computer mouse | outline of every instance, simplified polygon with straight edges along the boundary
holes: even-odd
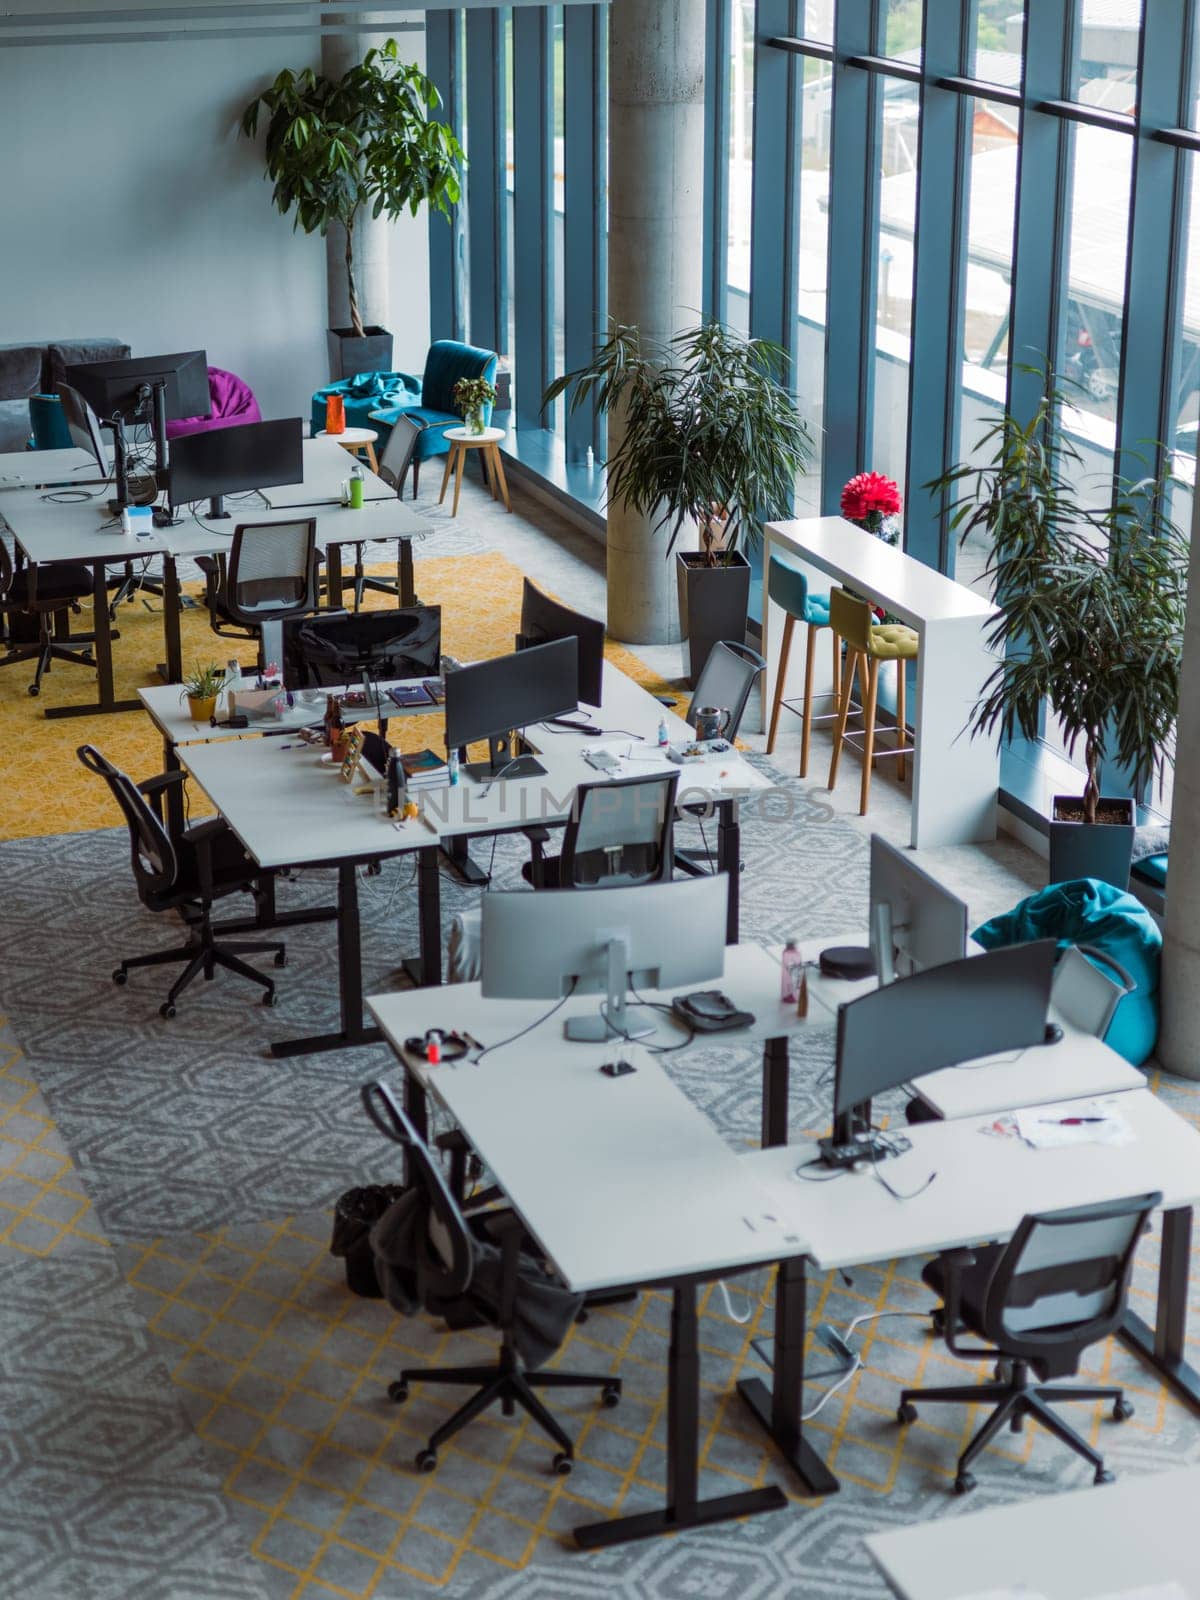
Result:
[[[1044,1036],[1044,1044],[1053,1044],[1061,1041],[1064,1036],[1062,1027],[1055,1023],[1047,1023],[1045,1027]]]

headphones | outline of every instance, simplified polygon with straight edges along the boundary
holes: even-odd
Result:
[[[406,1039],[404,1045],[406,1052],[422,1060],[435,1064],[452,1063],[466,1056],[470,1048],[468,1041],[454,1031],[432,1028],[426,1030],[423,1036],[413,1036]]]

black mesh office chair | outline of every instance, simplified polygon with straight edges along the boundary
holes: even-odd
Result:
[[[235,835],[220,818],[209,819],[186,829],[174,846],[161,818],[161,794],[170,784],[183,781],[184,773],[172,771],[137,784],[89,744],[77,749],[78,758],[88,770],[104,778],[120,808],[129,830],[132,869],[141,903],[153,912],[176,911],[190,930],[185,945],[123,960],[112,974],[114,983],[124,986],[130,969],[186,962],[185,969],[172,986],[159,1012],[165,1018],[175,1017],[177,997],[201,973],[211,981],[218,965],[264,987],[263,1004],[275,1005],[275,982],[238,958],[242,953],[272,953],[277,967],[286,965],[286,947],[280,942],[217,941],[210,914],[215,901],[233,893],[252,889],[261,872],[245,855]]]
[[[522,866],[523,877],[536,888],[599,888],[669,881],[672,875],[674,806],[679,774],[673,772],[581,785],[577,790],[571,817],[564,831],[561,855],[547,856],[544,851],[549,835],[545,828],[526,829],[532,848],[531,860]]]
[[[229,554],[196,558],[206,580],[206,602],[213,631],[223,637],[260,638],[263,625],[311,613],[317,606],[316,518],[299,518],[294,521],[236,525]]]
[[[954,1489],[961,1495],[976,1483],[968,1468],[1007,1423],[1016,1432],[1029,1415],[1093,1466],[1096,1484],[1112,1481],[1101,1456],[1054,1412],[1051,1402],[1111,1400],[1113,1420],[1126,1420],[1133,1412],[1120,1387],[1068,1386],[1056,1381],[1075,1375],[1084,1349],[1114,1333],[1122,1320],[1136,1244],[1163,1195],[1152,1192],[1111,1202],[1025,1216],[1008,1245],[945,1252],[925,1268],[922,1280],[943,1298],[940,1321],[948,1348],[963,1359],[998,1358],[996,1382],[956,1387],[903,1390],[897,1416],[901,1424],[915,1420],[919,1403],[992,1404],[996,1407],[959,1458]],[[992,1349],[964,1348],[957,1342],[964,1331],[991,1342]],[[1030,1368],[1041,1381],[1030,1384]]]
[[[723,735],[732,743],[737,737],[754,684],[766,666],[765,658],[748,646],[732,641],[722,641],[714,646],[701,673],[689,705],[688,720],[694,722],[696,711],[703,706],[729,711],[730,719]],[[675,864],[683,874],[695,877],[703,876],[715,869],[716,851],[706,848],[696,850],[676,847]],[[684,808],[684,816],[703,814],[704,808]]]
[[[68,637],[63,626],[70,610],[79,610],[78,602],[93,591],[91,570],[83,563],[60,563],[24,567],[17,572],[7,546],[0,539],[0,615],[5,625],[4,655],[0,655],[0,666],[14,665],[27,660],[36,660],[35,676],[26,691],[32,696],[39,695],[42,678],[56,660],[70,662],[95,669],[96,661],[90,651],[70,647],[93,641],[92,633]],[[23,622],[30,624],[27,638],[19,638]]]
[[[422,1472],[434,1471],[439,1447],[490,1406],[499,1403],[507,1416],[519,1405],[558,1446],[553,1465],[558,1473],[570,1473],[574,1445],[535,1392],[540,1388],[596,1387],[605,1405],[618,1405],[622,1381],[614,1376],[531,1369],[524,1350],[545,1359],[563,1342],[583,1299],[558,1285],[528,1250],[528,1235],[513,1211],[505,1209],[474,1213],[469,1222],[455,1201],[435,1159],[385,1085],[377,1082],[363,1086],[362,1100],[377,1129],[405,1150],[409,1191],[399,1223],[386,1216],[373,1236],[377,1271],[392,1303],[415,1309],[420,1306],[444,1318],[452,1329],[490,1325],[500,1331],[502,1344],[496,1364],[442,1369],[406,1369],[388,1386],[389,1399],[404,1402],[413,1383],[475,1387],[477,1392],[434,1433],[415,1459]],[[396,1261],[397,1247],[402,1244],[403,1264]]]

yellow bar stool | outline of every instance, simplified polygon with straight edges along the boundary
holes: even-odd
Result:
[[[830,600],[829,595],[811,593],[806,573],[774,554],[770,559],[768,585],[769,598],[785,611],[785,619],[766,749],[767,755],[774,752],[781,707],[802,715],[802,738],[799,777],[807,777],[811,728],[814,721],[832,720],[837,714],[836,710],[813,717],[812,713],[816,634],[829,626]],[[806,625],[803,701],[798,704],[783,697],[793,633],[798,620]],[[819,698],[832,698],[837,704],[840,667],[840,644],[833,636],[833,681],[835,688],[831,695]]]
[[[914,747],[903,742],[907,734],[905,709],[906,691],[906,662],[918,656],[919,637],[915,630],[903,624],[876,624],[870,604],[836,587],[830,595],[830,622],[836,641],[845,643],[845,655],[828,788],[834,790],[843,742],[858,748],[860,738],[863,763],[859,815],[867,814],[873,761],[880,756],[897,756],[899,777],[903,780],[905,773],[905,757]],[[875,744],[879,667],[884,661],[897,661],[896,746],[877,751]],[[851,707],[851,696],[857,671],[863,702],[863,733],[846,733]]]

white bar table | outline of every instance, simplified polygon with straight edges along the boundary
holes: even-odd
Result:
[[[1040,1600],[1093,1600],[1094,1596],[1139,1595],[1158,1585],[1178,1584],[1188,1600],[1200,1595],[1200,1546],[1194,1531],[1195,1509],[1200,1500],[1200,1468],[1190,1467],[1122,1479],[1114,1484],[1061,1494],[1043,1495],[1015,1504],[965,1515],[941,1516],[926,1524],[869,1535],[865,1547],[899,1600],[953,1600],[985,1590],[1027,1594]]]
[[[39,451],[0,452],[0,491],[56,485],[65,486],[97,486],[102,480],[96,461],[89,452],[75,447]]]
[[[997,609],[991,602],[838,516],[767,523],[764,536],[762,649],[768,665],[762,700],[764,718],[772,699],[777,661],[769,588],[771,554],[790,557],[809,570],[810,581],[823,588],[822,577],[852,589],[899,617],[919,634],[911,843],[914,849],[994,839],[1000,756],[994,739],[969,736],[969,717],[997,660],[987,647],[985,632]],[[826,672],[825,652],[818,652],[817,674]],[[827,679],[814,685],[818,694],[833,687]]]

